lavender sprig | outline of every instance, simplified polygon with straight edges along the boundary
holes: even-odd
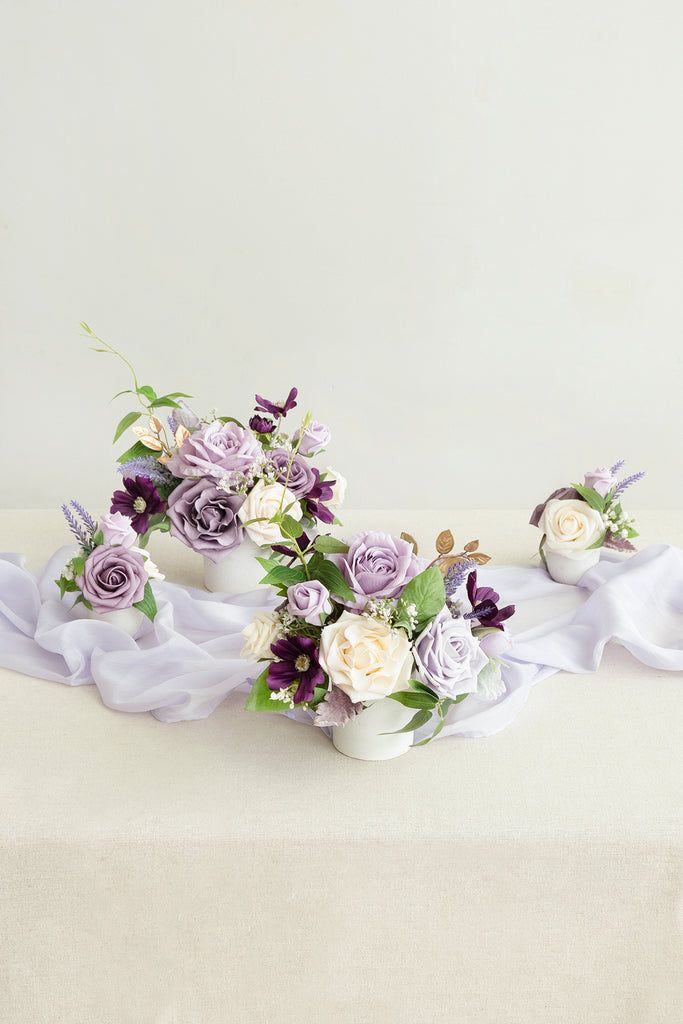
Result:
[[[71,500],[71,505],[79,515],[90,535],[94,535],[97,531],[97,523],[93,518],[81,504],[74,500]]]
[[[644,477],[645,473],[642,471],[633,474],[621,481],[614,490],[612,497],[613,500],[621,496],[625,490]]]
[[[90,543],[90,539],[86,534],[66,503],[63,503],[61,508],[70,530],[78,542],[81,547],[87,548]]]
[[[625,464],[625,460],[621,459],[614,464],[610,469],[610,473],[612,477],[615,477],[621,470]]]
[[[173,481],[173,475],[160,463],[153,456],[140,456],[130,460],[118,467],[118,472],[127,478],[134,478],[140,476],[145,478],[157,485],[170,485]]]
[[[475,568],[477,563],[472,558],[452,564],[447,573],[444,580],[445,592],[447,597],[451,597],[463,584],[470,571]]]

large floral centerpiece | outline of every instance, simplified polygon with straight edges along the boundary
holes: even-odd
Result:
[[[75,594],[74,606],[81,605],[94,617],[102,617],[134,632],[143,614],[153,621],[157,610],[156,602],[150,580],[163,578],[147,552],[139,546],[139,536],[133,527],[130,519],[118,512],[105,514],[97,522],[77,500],[63,505],[62,509],[69,528],[78,545],[78,551],[69,559],[57,582],[62,599],[67,594]],[[132,610],[140,614],[126,616]]]
[[[494,655],[514,606],[499,608],[499,594],[477,583],[477,565],[489,559],[478,552],[474,541],[458,554],[452,554],[453,538],[446,530],[437,539],[437,557],[430,563],[418,556],[412,538],[377,532],[360,533],[346,543],[324,534],[310,543],[297,524],[290,524],[289,565],[274,559],[261,559],[266,575],[263,582],[275,587],[283,601],[275,612],[259,614],[244,632],[243,657],[266,662],[251,688],[246,707],[251,711],[307,712],[317,726],[332,727],[335,746],[353,756],[373,758],[392,756],[408,748],[414,731],[433,722],[432,738],[442,730],[450,708],[469,698],[493,701],[504,691],[499,661]],[[385,712],[391,705],[403,711],[399,745],[382,746],[382,737],[374,731],[370,747],[376,754],[347,749],[343,735],[379,704],[383,710],[376,718],[380,728],[392,722]]]
[[[213,411],[201,417],[186,404],[187,394],[181,391],[160,395],[149,385],[140,385],[132,366],[112,346],[98,338],[85,323],[81,327],[96,344],[96,350],[123,358],[133,374],[133,388],[119,393],[133,396],[140,408],[126,413],[115,431],[115,443],[130,428],[137,440],[117,458],[124,485],[113,494],[111,510],[129,517],[133,527],[144,539],[143,545],[154,530],[167,531],[205,559],[209,570],[246,544],[254,554],[257,548],[277,547],[287,537],[293,523],[300,523],[307,536],[316,533],[320,523],[331,524],[345,493],[345,479],[329,467],[322,470],[313,465],[313,458],[324,451],[330,440],[330,430],[307,413],[294,431],[285,430],[285,419],[297,405],[297,389],[293,387],[283,401],[271,401],[256,394],[254,411],[246,425],[235,418]],[[257,563],[254,572],[263,575]]]
[[[559,582],[576,583],[583,573],[598,561],[601,547],[628,554],[635,550],[632,540],[638,536],[634,518],[623,511],[622,500],[625,491],[645,475],[639,471],[619,481],[618,477],[625,461],[620,460],[609,468],[601,468],[585,474],[583,484],[576,483],[556,490],[533,510],[530,524],[537,527],[542,531],[539,554],[549,574]]]

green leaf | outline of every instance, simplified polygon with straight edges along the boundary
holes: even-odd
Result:
[[[193,396],[186,393],[180,392],[174,392],[166,395],[165,398],[175,399],[178,398],[192,398]]]
[[[132,606],[139,610],[151,620],[153,621],[157,611],[156,601],[153,592],[149,579],[145,585],[143,599]]]
[[[137,388],[137,393],[148,399],[150,402],[154,401],[157,397],[155,390],[150,386],[144,385]]]
[[[115,394],[111,400],[109,401],[113,401],[117,398],[125,394],[136,394],[136,392],[130,389],[125,389]]]
[[[545,569],[548,571],[548,567],[544,549],[544,543],[546,538],[546,534],[544,533],[541,538],[539,545],[538,552],[540,559]]]
[[[423,709],[416,712],[412,719],[402,728],[389,733],[383,733],[379,735],[395,735],[403,733],[412,732],[429,722],[432,716],[432,710]]]
[[[438,613],[445,606],[445,594],[443,577],[438,567],[432,566],[414,577],[407,585],[400,596],[399,607],[415,604],[417,616],[415,631],[419,633]]]
[[[603,546],[607,535],[607,531],[605,531],[595,542],[586,548],[586,550],[591,550],[599,548]]]
[[[142,412],[129,412],[121,419],[116,429],[113,439],[113,443],[115,443],[127,429],[133,425],[141,416]]]
[[[437,704],[440,699],[433,694],[420,691],[400,691],[400,692],[389,694],[387,698],[395,701],[406,707],[424,709],[433,709]]]
[[[162,454],[152,451],[139,441],[138,441],[118,457],[117,460],[119,463],[123,463],[135,458],[143,456],[149,456],[156,457],[157,454]]]
[[[78,576],[82,574],[84,569],[85,561],[85,556],[77,555],[71,561],[71,565],[74,576]]]
[[[253,684],[246,701],[244,710],[258,712],[270,712],[281,713],[286,710],[285,706],[282,702],[272,700],[270,696],[272,692],[267,683],[268,667],[266,667]]]
[[[606,498],[597,493],[594,489],[578,484],[573,483],[572,486],[587,503],[591,508],[603,513],[606,505]]]
[[[354,594],[344,579],[340,571],[334,563],[323,558],[316,562],[317,555],[309,561],[309,571],[312,577],[325,585],[331,594],[336,595],[344,600],[354,601]]]
[[[244,424],[236,418],[228,416],[220,416],[216,418],[223,423],[234,423],[244,429]]]
[[[163,396],[153,400],[150,404],[149,408],[152,409],[165,407],[168,408],[180,408],[179,403],[169,396]]]
[[[324,553],[347,553],[349,550],[349,545],[341,541],[334,537],[327,535],[321,535],[315,538],[314,546],[317,551]]]
[[[91,603],[84,597],[82,593],[79,593],[74,603],[74,606],[78,604],[83,604],[87,609],[92,611],[93,607]]]
[[[78,587],[74,580],[70,580],[63,576],[56,580],[54,580],[60,591],[60,598],[63,598],[65,593],[77,592]]]
[[[416,747],[423,746],[432,741],[442,730],[445,724],[445,720],[442,713],[441,708],[439,708],[439,720],[434,730],[430,736],[412,745]]]
[[[281,532],[284,537],[295,539],[301,536],[304,533],[302,525],[289,515],[284,515],[279,525]]]
[[[301,568],[278,565],[268,571],[266,576],[259,582],[263,584],[271,585],[275,587],[281,587],[285,589],[295,584],[300,583],[305,581],[306,577],[305,571]]]
[[[104,543],[104,536],[102,530],[98,530],[93,537],[93,542],[94,546],[98,546]]]
[[[409,680],[409,685],[415,690],[429,695],[438,701],[440,699],[436,693],[429,687],[423,683],[419,681],[415,680]]]

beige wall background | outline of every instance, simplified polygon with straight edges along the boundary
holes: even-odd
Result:
[[[303,402],[335,432],[329,460],[352,479],[347,502],[356,507],[526,507],[586,469],[624,457],[649,475],[630,500],[634,508],[683,507],[681,439],[683,224],[683,144],[681,133],[683,10],[678,0],[470,1],[458,0],[229,0],[179,3],[174,0],[1,0],[0,5],[0,290],[2,447],[1,506],[48,506],[72,496],[102,507],[116,482],[112,429],[127,407],[107,400],[128,383],[122,367],[90,353],[77,328],[81,318],[129,355],[146,383],[196,394],[198,406],[246,417],[254,390],[276,397],[297,383]]]

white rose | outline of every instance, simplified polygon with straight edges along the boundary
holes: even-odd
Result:
[[[344,502],[347,486],[347,479],[339,472],[328,466],[326,469],[326,479],[336,481],[332,486],[332,499],[327,503],[330,508],[335,509],[340,507]]]
[[[547,503],[538,526],[545,534],[545,546],[550,550],[564,555],[570,558],[580,558],[585,550],[598,541],[605,531],[602,515],[581,499],[554,499]]]
[[[413,663],[409,640],[405,632],[373,618],[344,611],[338,621],[323,628],[321,636],[319,658],[321,665],[328,675],[332,683],[341,689],[355,702],[376,700],[385,697],[401,688],[410,679]]]
[[[248,660],[258,660],[263,658],[272,657],[271,646],[278,638],[280,633],[280,620],[271,613],[258,613],[250,623],[241,631],[245,641],[241,651],[241,657]]]
[[[278,483],[267,483],[260,479],[249,493],[237,514],[244,525],[245,530],[250,539],[260,546],[265,546],[284,542],[278,523],[268,522],[278,511],[287,509],[287,514],[296,521],[301,520],[303,513],[301,504],[293,493]],[[250,523],[249,520],[263,520]]]

